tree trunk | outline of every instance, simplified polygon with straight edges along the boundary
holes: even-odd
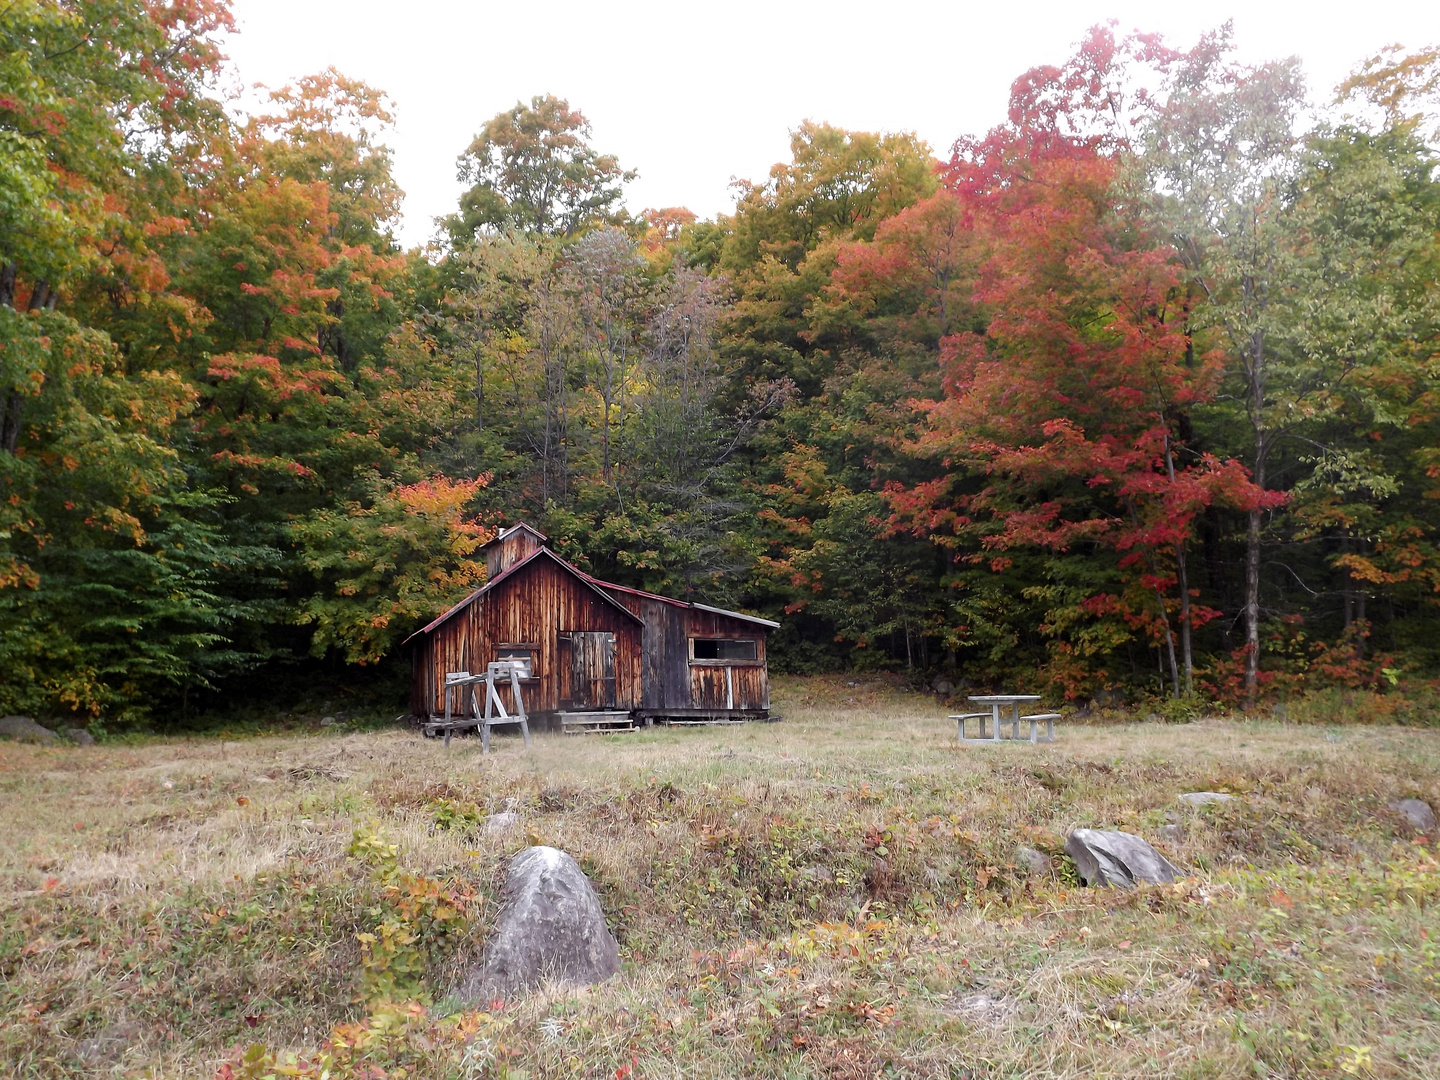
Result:
[[[1185,695],[1190,696],[1193,692],[1193,659],[1191,637],[1191,604],[1186,557],[1186,547],[1182,541],[1176,544],[1177,572],[1180,595],[1180,632]]]
[[[50,289],[48,283],[43,280],[36,280],[33,284],[26,310],[33,311],[43,310],[50,297]]]
[[[23,396],[12,389],[5,397],[3,414],[0,414],[0,449],[13,455],[17,450],[22,414]]]
[[[1246,663],[1245,678],[1245,707],[1247,711],[1254,709],[1257,695],[1260,646],[1259,635],[1261,548],[1261,535],[1263,520],[1263,509],[1257,507],[1248,512],[1246,541],[1244,610]],[[1256,427],[1256,463],[1253,476],[1256,487],[1264,489],[1267,446],[1264,432]]]
[[[1164,604],[1164,595],[1157,590],[1157,600],[1159,601],[1161,616],[1165,634],[1166,652],[1172,685],[1173,696],[1178,699],[1181,695],[1174,634]]]
[[[1183,539],[1176,542],[1177,575],[1180,597],[1180,629],[1185,695],[1193,694],[1193,664],[1191,642],[1191,609],[1186,558],[1186,543]],[[1173,450],[1168,432],[1165,438],[1165,459],[1168,478],[1173,486],[1176,480]],[[1187,345],[1187,355],[1192,351]]]
[[[1345,632],[1349,631],[1354,621],[1354,591],[1352,587],[1355,581],[1352,571],[1347,568],[1343,573],[1341,593],[1342,597],[1343,625]],[[1340,543],[1340,549],[1342,556],[1348,556],[1351,550],[1351,544],[1348,537],[1342,537]]]
[[[1157,583],[1153,590],[1156,596],[1159,614],[1164,633],[1165,645],[1165,653],[1168,657],[1173,693],[1176,698],[1180,698],[1180,684],[1176,658],[1175,639],[1170,622],[1163,592]],[[1133,504],[1127,497],[1126,504],[1132,522],[1138,526],[1140,520]],[[1148,553],[1145,556],[1146,565],[1157,582],[1159,578],[1158,570]],[[1165,656],[1160,657],[1160,673],[1163,681]],[[1167,437],[1167,459],[1169,454]]]
[[[474,353],[475,371],[476,426],[478,431],[483,431],[485,426],[483,411],[484,407],[484,379],[483,350],[477,342]]]
[[[1249,711],[1255,708],[1258,681],[1259,649],[1259,600],[1261,555],[1260,546],[1263,509],[1256,507],[1248,513],[1245,570],[1245,619],[1246,645],[1245,708]],[[1265,366],[1265,343],[1263,330],[1257,330],[1251,337],[1247,369],[1250,419],[1255,441],[1255,459],[1252,477],[1257,488],[1264,490],[1266,462],[1269,441],[1264,412]],[[1259,310],[1264,311],[1265,304],[1262,296]]]
[[[4,396],[3,409],[0,413],[0,450],[14,455],[18,445],[23,400],[20,394],[12,389]],[[16,264],[8,262],[0,266],[0,304],[13,309],[17,270]]]
[[[1359,626],[1356,644],[1358,655],[1363,658],[1366,654],[1366,639],[1369,629],[1367,622],[1366,603],[1366,594],[1363,587],[1356,591],[1355,602],[1356,622]]]
[[[1248,513],[1245,568],[1245,598],[1244,607],[1246,643],[1245,706],[1248,711],[1254,709],[1258,679],[1259,637],[1259,604],[1261,509],[1255,508]]]

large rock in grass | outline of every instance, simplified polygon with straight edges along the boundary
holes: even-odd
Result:
[[[57,733],[37,723],[32,718],[25,716],[7,716],[0,719],[0,736],[6,736],[19,742],[28,742],[52,744],[58,741]]]
[[[1437,823],[1435,813],[1429,804],[1422,800],[1413,798],[1391,802],[1386,806],[1412,829],[1419,832],[1427,832],[1435,828]]]
[[[520,824],[519,814],[513,810],[506,810],[487,816],[484,820],[484,827],[488,833],[497,834],[508,832]]]
[[[1178,801],[1189,806],[1198,808],[1210,805],[1227,803],[1236,801],[1236,797],[1230,794],[1217,792],[1202,791],[1184,793],[1177,796]]]
[[[1033,877],[1048,874],[1051,870],[1051,864],[1049,858],[1034,848],[1024,845],[1018,845],[1012,852],[1011,859],[1015,866],[1027,877]]]
[[[605,981],[619,970],[618,944],[610,931],[593,886],[573,858],[553,847],[538,846],[525,849],[511,860],[503,893],[503,906],[479,967],[466,978],[457,992],[461,999],[471,1002],[508,998],[524,993],[547,981],[573,986],[589,986]]]
[[[1086,886],[1134,888],[1138,883],[1171,883],[1181,876],[1180,871],[1151,845],[1139,837],[1119,831],[1077,829],[1067,838],[1065,850],[1074,860]]]

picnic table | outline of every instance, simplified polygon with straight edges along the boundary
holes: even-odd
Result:
[[[1013,694],[969,696],[968,700],[979,705],[989,706],[989,711],[960,714],[952,714],[949,718],[957,721],[959,741],[963,742],[980,743],[997,743],[1001,740],[1002,709],[1010,710],[1011,739],[1020,739],[1020,724],[1030,723],[1029,740],[1032,744],[1042,741],[1054,742],[1054,721],[1062,717],[1057,713],[1039,713],[1021,716],[1020,704],[1042,700],[1040,695]],[[965,732],[966,720],[979,720],[977,737],[967,737]],[[1042,720],[1047,723],[1047,736],[1042,739],[1038,737],[1039,724]],[[992,719],[992,732],[988,737],[985,733],[985,718]]]

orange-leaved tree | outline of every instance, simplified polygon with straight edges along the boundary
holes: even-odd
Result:
[[[488,474],[469,481],[453,481],[439,475],[409,485],[397,485],[374,476],[369,499],[319,511],[294,524],[290,534],[300,550],[302,562],[322,586],[298,607],[297,622],[313,627],[312,650],[317,656],[336,648],[352,663],[378,663],[423,620],[451,605],[484,582],[485,564],[472,557],[494,531],[465,515],[466,507],[489,482]]]

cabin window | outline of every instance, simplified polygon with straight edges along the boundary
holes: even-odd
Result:
[[[755,662],[758,658],[757,640],[751,639],[691,638],[691,659],[695,661],[726,662]]]
[[[520,677],[528,679],[533,677],[533,671],[534,649],[529,646],[501,646],[497,651],[497,661],[511,661],[521,665]]]

